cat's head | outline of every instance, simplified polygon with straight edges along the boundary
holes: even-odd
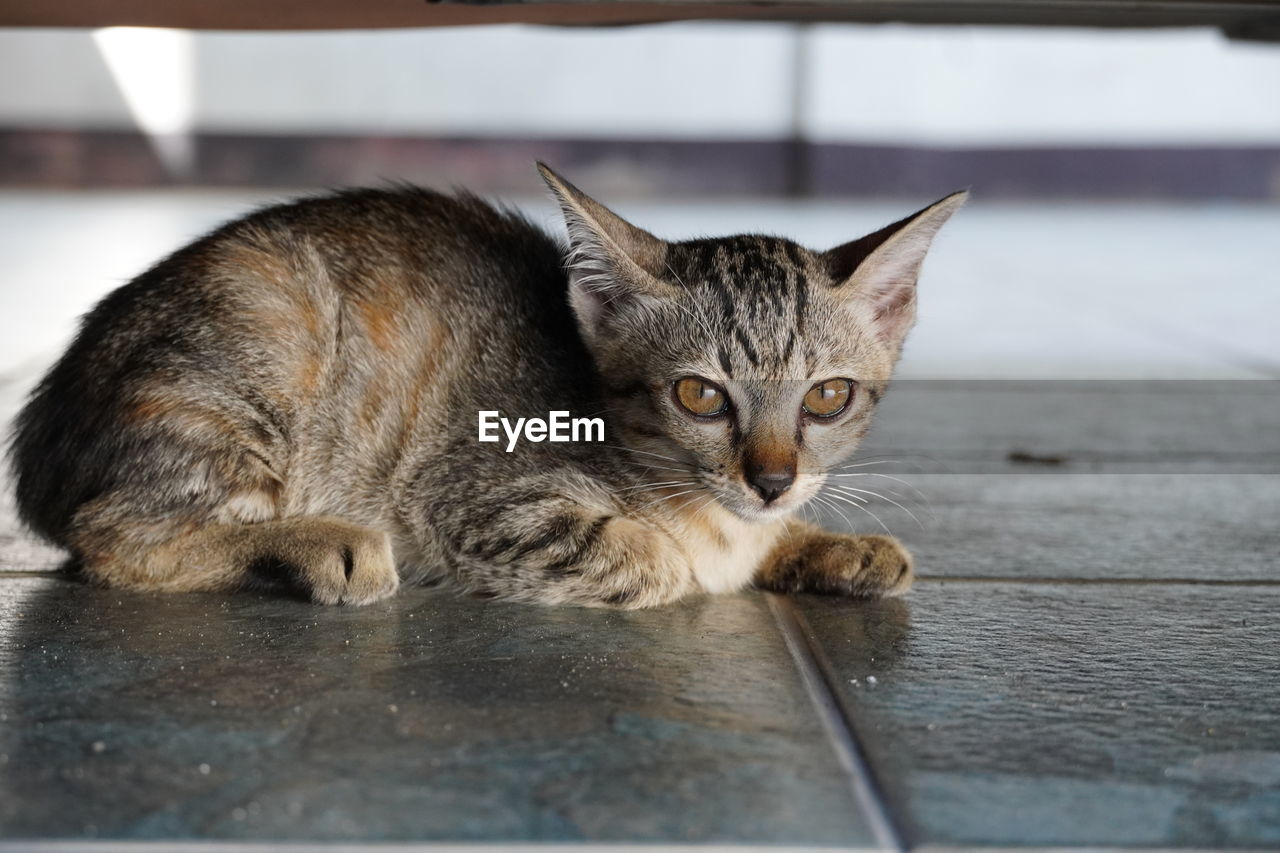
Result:
[[[788,515],[819,491],[831,469],[849,457],[865,433],[915,317],[917,276],[933,236],[967,198],[959,192],[872,234],[820,253],[781,238],[749,235],[668,243],[625,221],[544,166],[539,167],[564,211],[569,238],[570,300],[581,331],[606,386],[611,425],[640,464],[651,465],[657,478],[711,493],[722,506],[744,519],[764,521]]]

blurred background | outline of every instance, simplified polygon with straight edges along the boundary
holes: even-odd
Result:
[[[311,33],[233,33],[131,28],[0,31],[0,372],[16,390],[65,345],[78,315],[109,290],[207,228],[267,201],[322,187],[406,180],[438,186],[458,185],[514,201],[552,229],[559,226],[531,164],[541,158],[632,220],[668,238],[746,230],[785,234],[818,248],[852,239],[960,187],[972,187],[975,200],[945,232],[924,275],[921,322],[907,350],[902,372],[918,377],[1167,378],[1277,378],[1280,368],[1280,45],[1232,41],[1210,29],[1116,31],[1060,28],[756,23],[680,23],[608,29],[505,26]]]
[[[513,26],[323,33],[205,33],[152,29],[0,31],[0,138],[4,184],[35,186],[150,186],[167,183],[231,186],[359,184],[386,178],[460,183],[490,191],[533,191],[529,159],[545,155],[605,192],[655,196],[716,194],[913,197],[973,183],[988,197],[1280,199],[1280,51],[1273,45],[1231,42],[1213,30],[1123,31],[964,27],[679,23],[612,29],[560,29]]]

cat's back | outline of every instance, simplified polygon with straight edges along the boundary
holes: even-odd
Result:
[[[516,212],[495,206],[469,193],[445,193],[409,185],[343,190],[267,206],[226,224],[174,252],[99,302],[85,317],[67,358],[73,360],[89,346],[116,349],[157,337],[172,345],[183,335],[198,343],[208,331],[269,320],[278,307],[280,323],[267,322],[258,328],[267,335],[285,332],[301,318],[307,326],[337,311],[343,302],[419,300],[441,309],[468,303],[520,307],[560,301],[567,285],[560,264],[562,249],[549,235]]]
[[[307,390],[316,377],[293,375],[295,367],[314,373],[317,357],[346,354],[362,361],[404,358],[439,345],[445,333],[452,341],[514,329],[562,332],[569,319],[560,247],[551,237],[515,212],[500,209],[468,193],[448,194],[407,185],[387,188],[344,190],[266,207],[221,227],[177,251],[108,296],[86,315],[76,338],[44,384],[81,384],[113,394],[134,378],[178,366],[226,376],[245,372]]]
[[[244,318],[272,337],[290,338],[300,318],[311,336],[327,342],[344,323],[355,347],[365,343],[397,360],[447,344],[457,352],[477,345],[491,353],[499,340],[514,347],[508,356],[546,347],[548,341],[577,337],[567,301],[567,278],[562,265],[563,249],[552,237],[517,212],[496,206],[466,192],[449,194],[407,185],[388,188],[346,190],[264,209],[211,235],[209,257],[202,260],[201,281],[232,293],[219,293],[214,301],[230,296],[229,316]]]
[[[448,193],[406,184],[377,188],[345,189],[265,207],[228,227],[267,227],[319,239],[339,253],[353,250],[368,258],[369,250],[404,253],[424,259],[444,259],[453,252],[481,261],[503,257],[536,257],[557,262],[559,247],[553,239],[515,210],[493,204],[465,191]]]
[[[149,457],[191,460],[187,447],[245,446],[278,468],[320,469],[319,457],[353,470],[386,470],[455,385],[456,364],[490,358],[477,342],[504,341],[506,370],[521,346],[515,330],[561,333],[569,320],[558,244],[530,222],[472,196],[405,187],[341,191],[268,207],[229,223],[174,253],[108,296],[87,315],[72,345],[44,378],[16,423],[11,448],[23,516],[38,530],[57,540],[71,513]]]
[[[404,284],[432,290],[456,291],[460,296],[516,296],[547,287],[562,289],[561,248],[549,235],[515,211],[497,206],[466,192],[445,193],[409,185],[382,188],[348,189],[266,207],[220,229],[187,249],[194,258],[236,264],[252,271],[262,252],[300,263],[321,262],[336,288],[358,290],[367,277],[387,279],[404,273]]]

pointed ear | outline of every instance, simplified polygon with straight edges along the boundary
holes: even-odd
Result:
[[[571,303],[585,331],[590,334],[608,311],[623,308],[629,298],[661,298],[675,295],[674,288],[659,278],[666,265],[667,243],[629,223],[590,197],[542,163],[537,163],[539,172],[558,200],[565,218],[570,248]]]
[[[916,284],[926,254],[940,227],[967,201],[968,191],[960,191],[946,197],[914,214],[871,234],[828,251],[822,257],[834,281],[836,290],[869,309],[878,333],[896,349],[900,347],[915,318]]]

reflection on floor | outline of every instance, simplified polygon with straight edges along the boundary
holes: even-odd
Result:
[[[457,599],[438,590],[407,590],[395,600],[364,609],[329,609],[258,596],[151,597],[93,589],[52,570],[62,557],[19,532],[7,493],[0,504],[0,849],[25,849],[32,840],[88,844],[135,840],[296,843],[615,842],[902,849],[928,847],[1280,847],[1280,383],[1225,381],[1227,377],[1276,376],[1275,296],[1243,284],[1246,305],[1203,296],[1209,284],[1175,240],[1161,256],[1170,296],[1143,321],[1136,267],[1112,266],[1133,292],[1074,277],[1066,267],[1084,264],[1082,210],[1056,220],[1079,258],[1038,256],[1045,278],[1013,301],[1024,308],[993,317],[994,337],[1030,330],[1025,360],[988,373],[982,360],[996,350],[962,347],[966,320],[926,318],[916,376],[969,376],[965,381],[900,381],[890,394],[850,481],[866,490],[863,506],[842,505],[829,524],[901,535],[916,552],[923,579],[905,599],[876,604],[753,594],[708,599],[654,612],[570,611]],[[17,246],[0,292],[5,331],[26,327],[25,338],[1,335],[0,416],[6,419],[68,321],[103,286],[63,244],[86,240],[115,276],[206,224],[211,196],[75,201],[75,196],[0,202],[0,220],[30,212],[29,246]],[[981,254],[1051,218],[1019,222],[1008,212],[973,210],[975,224],[958,231],[928,273],[944,291],[948,270],[973,284]],[[1245,232],[1277,215],[1267,211],[1147,211],[1112,215],[1150,252],[1156,221],[1210,224],[1220,214]],[[1216,377],[1216,381],[1055,381],[1080,365],[1080,375]],[[1013,248],[980,299],[996,299],[1011,270],[1034,256]],[[668,223],[670,232],[697,227],[676,212],[636,207],[635,219]],[[833,235],[815,212],[795,215],[796,231]],[[720,210],[735,226],[779,210]],[[50,270],[82,276],[55,291]],[[1272,248],[1253,248],[1255,279]],[[858,229],[887,208],[847,217]],[[1080,330],[1078,360],[1060,347]],[[71,218],[62,237],[46,228],[64,214]]]

